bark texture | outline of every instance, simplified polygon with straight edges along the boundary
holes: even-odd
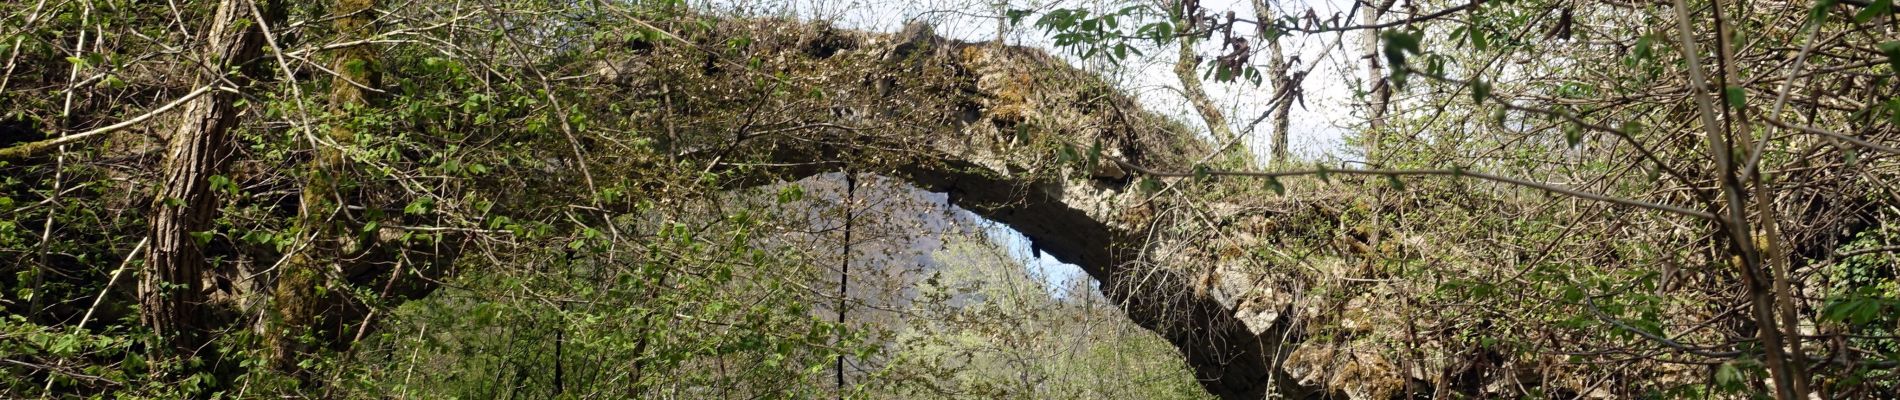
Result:
[[[1269,76],[1273,79],[1273,96],[1271,105],[1270,118],[1272,130],[1271,153],[1271,162],[1277,166],[1291,160],[1289,144],[1290,109],[1299,93],[1297,86],[1300,82],[1290,72],[1290,67],[1282,45],[1270,25],[1263,24],[1258,26],[1257,37],[1264,42],[1269,50],[1267,63]],[[1275,21],[1277,17],[1270,4],[1262,0],[1252,0],[1251,4],[1256,12],[1256,21]]]
[[[353,219],[343,214],[346,196],[340,191],[349,163],[345,150],[354,143],[358,133],[350,119],[354,111],[369,106],[364,86],[376,84],[375,51],[366,43],[336,49],[331,69],[336,72],[330,85],[330,110],[334,118],[324,143],[312,143],[315,156],[310,162],[304,181],[298,218],[294,230],[301,236],[300,245],[290,253],[271,296],[275,323],[266,329],[265,339],[271,351],[271,363],[276,369],[289,371],[297,369],[298,356],[306,351],[301,336],[319,324],[325,304],[334,303],[323,299],[319,287],[326,283],[325,270],[336,268],[335,263],[345,259],[344,254],[358,252],[362,245],[351,239],[353,231],[343,226]],[[332,7],[333,26],[344,41],[370,38],[375,0],[339,0]],[[343,338],[326,338],[325,342],[340,343]]]
[[[227,87],[192,100],[185,105],[177,128],[171,132],[163,159],[160,185],[152,206],[149,233],[152,244],[146,258],[138,289],[143,322],[178,350],[193,351],[203,345],[202,328],[204,293],[203,276],[208,264],[200,237],[209,234],[210,223],[217,204],[210,177],[223,174],[228,161],[232,139],[230,132],[238,122],[237,89]],[[204,68],[195,80],[200,86],[225,81],[243,85],[247,82],[243,74],[234,73],[238,66],[257,58],[263,41],[262,33],[250,19],[248,3],[240,0],[224,0],[219,5],[204,39]]]

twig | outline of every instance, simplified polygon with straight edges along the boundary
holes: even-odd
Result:
[[[120,130],[146,121],[215,89],[216,85],[208,85],[199,88],[171,102],[136,117],[107,126],[79,133],[64,136],[57,138],[22,144],[0,150],[0,160],[17,160],[35,156],[60,146],[77,142],[91,138],[95,136]]]
[[[1732,359],[1742,354],[1740,351],[1712,352],[1691,347],[1671,339],[1664,337],[1630,326],[1616,318],[1608,315],[1599,309],[1594,300],[1594,296],[1585,297],[1587,308],[1597,317],[1603,321],[1626,331],[1631,332],[1650,340],[1680,351],[1700,356],[1719,359]]]
[[[1588,199],[1683,215],[1710,220],[1717,219],[1714,215],[1705,212],[1667,205],[1614,197],[1606,195],[1515,178],[1458,169],[1387,170],[1371,169],[1316,169],[1306,170],[1269,172],[1208,170],[1205,175],[1216,176],[1238,176],[1264,178],[1292,177],[1313,175],[1342,174],[1397,176],[1441,176],[1468,177],[1526,187]],[[1118,164],[1146,175],[1161,177],[1194,177],[1195,173],[1166,172],[1153,170],[1121,160],[1115,159]]]
[[[1770,284],[1762,274],[1763,257],[1748,235],[1752,232],[1732,157],[1732,148],[1726,137],[1727,133],[1716,119],[1717,112],[1709,93],[1711,89],[1702,69],[1703,65],[1699,57],[1689,8],[1684,0],[1673,0],[1673,9],[1681,44],[1679,48],[1686,62],[1689,88],[1705,132],[1707,151],[1716,164],[1716,174],[1728,215],[1721,222],[1721,232],[1728,236],[1731,250],[1740,260],[1739,271],[1752,306],[1751,312],[1759,325],[1754,337],[1761,342],[1777,399],[1790,400],[1806,397],[1806,387],[1800,383],[1805,379],[1795,376],[1802,372],[1799,366],[1790,366],[1779,325],[1795,321],[1778,321],[1775,311],[1777,300],[1765,287]],[[1725,40],[1719,38],[1717,44],[1724,47],[1715,52],[1719,58],[1726,54]],[[1713,13],[1720,28],[1721,11],[1718,5]],[[1722,205],[1710,200],[1710,210],[1720,210]],[[1717,62],[1726,63],[1726,56]]]
[[[1818,26],[1809,25],[1802,47],[1787,75],[1784,79],[1771,109],[1763,118],[1772,119],[1779,116],[1785,105],[1789,93],[1797,76],[1801,73],[1807,58],[1814,46],[1815,42],[1814,38],[1819,30]],[[1764,135],[1761,141],[1757,142],[1744,165],[1742,179],[1748,179],[1754,176],[1759,171],[1759,162],[1765,151],[1766,144],[1771,141],[1772,135]]]
[[[1844,258],[1874,253],[1900,251],[1900,245],[1889,245],[1884,246],[1846,251],[1838,251],[1834,253],[1835,256]]]
[[[1875,143],[1849,135],[1818,128],[1809,127],[1788,123],[1772,116],[1762,116],[1762,119],[1775,126],[1811,134],[1815,134],[1834,138],[1849,142],[1859,146],[1888,153],[1896,154],[1900,154],[1900,149]]]
[[[133,259],[138,257],[140,253],[148,243],[151,238],[147,237],[143,239],[128,253],[119,266],[113,273],[106,284],[82,318],[74,328],[74,332],[77,333],[84,329],[85,326],[99,306],[104,298]]]
[[[100,376],[66,371],[53,366],[41,364],[37,364],[11,359],[0,359],[0,361],[24,367],[42,370],[75,378],[98,382],[103,382],[115,386],[123,386],[122,382]]]
[[[1322,33],[1342,31],[1380,29],[1406,25],[1434,20],[1447,15],[1477,7],[1485,2],[1480,0],[1446,8],[1434,12],[1382,23],[1373,23],[1332,27],[1320,26],[1313,28],[1307,28],[1299,26],[1279,26],[1278,28],[1289,32],[1312,33]],[[1243,22],[1259,25],[1263,22],[1245,19],[1234,19],[1235,22]]]

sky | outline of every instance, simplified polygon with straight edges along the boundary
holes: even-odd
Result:
[[[898,32],[908,21],[920,19],[931,23],[939,35],[965,41],[986,41],[996,39],[999,9],[1045,10],[1060,8],[1118,9],[1136,2],[1089,0],[1007,0],[1007,6],[995,0],[709,0],[703,3],[717,9],[752,15],[787,16],[810,20],[828,20],[842,28],[881,32]],[[1296,157],[1317,160],[1355,159],[1342,137],[1358,119],[1354,117],[1358,59],[1347,55],[1360,46],[1357,36],[1336,34],[1295,35],[1284,38],[1282,45],[1300,61],[1289,66],[1294,71],[1309,71],[1302,85],[1304,103],[1296,103],[1291,111],[1289,144]],[[1043,48],[1076,66],[1108,77],[1149,110],[1173,117],[1207,134],[1206,126],[1181,93],[1179,79],[1172,71],[1175,53],[1172,43],[1161,49],[1151,42],[1141,41],[1140,53],[1117,65],[1097,60],[1084,62],[1053,47],[1050,35],[1033,26],[1034,14],[1008,32],[1008,44]],[[1246,126],[1268,109],[1274,88],[1244,82],[1222,83],[1203,82],[1212,100],[1222,107],[1233,130],[1246,135],[1243,139],[1261,160],[1269,159],[1271,132],[1267,122],[1250,132]],[[1087,277],[1079,267],[1059,261],[1046,254],[1032,254],[1027,237],[1003,224],[991,222],[984,230],[1013,257],[1024,262],[1056,297],[1068,296],[1066,282]],[[1305,15],[1309,9],[1321,18],[1347,14],[1352,0],[1274,0],[1284,14]],[[1247,0],[1200,0],[1203,7],[1215,13],[1230,11],[1245,17],[1255,13]],[[1203,42],[1201,54],[1216,54],[1219,45]],[[1251,61],[1264,71],[1265,55],[1258,55]],[[1139,23],[1123,22],[1131,32]],[[1337,49],[1323,51],[1336,42]]]

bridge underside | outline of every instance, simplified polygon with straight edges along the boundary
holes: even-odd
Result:
[[[1282,319],[1242,320],[1235,291],[1208,291],[1206,279],[1217,260],[1199,255],[1155,255],[1157,244],[1172,240],[1168,221],[1155,212],[1176,202],[1139,188],[1138,179],[1116,163],[1129,162],[1157,168],[1181,169],[1209,151],[1192,133],[1163,117],[1149,113],[1099,79],[1068,67],[1038,50],[952,42],[931,36],[893,43],[892,38],[800,26],[808,30],[800,41],[780,44],[785,64],[765,68],[808,73],[792,77],[798,82],[839,83],[821,87],[826,96],[816,101],[773,101],[771,113],[806,117],[772,126],[705,126],[698,129],[738,131],[739,138],[681,147],[719,150],[683,150],[680,155],[713,163],[711,170],[730,173],[729,186],[740,187],[795,180],[844,168],[901,180],[927,191],[946,193],[954,204],[1021,232],[1046,254],[1081,267],[1133,321],[1175,345],[1208,392],[1230,399],[1261,399],[1269,390],[1296,399],[1317,392],[1296,382],[1277,365],[1294,347],[1285,342],[1296,339]],[[621,60],[615,68],[652,70],[665,55]],[[669,69],[697,79],[717,79],[703,69]],[[701,93],[677,98],[726,98],[735,93]],[[1248,308],[1282,311],[1291,305],[1250,304]],[[814,42],[836,47],[830,52],[809,51]]]

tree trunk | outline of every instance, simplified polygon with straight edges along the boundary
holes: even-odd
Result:
[[[1189,36],[1185,36],[1178,39],[1178,55],[1173,70],[1182,85],[1182,93],[1208,128],[1217,146],[1224,146],[1216,150],[1221,153],[1234,154],[1246,152],[1245,146],[1235,142],[1239,139],[1228,125],[1224,114],[1206,93],[1197,70],[1199,57],[1195,49],[1196,38]],[[1176,23],[1186,27],[1189,22],[1184,17]],[[1232,153],[1228,149],[1234,149]]]
[[[299,337],[319,323],[322,305],[326,303],[317,289],[325,283],[323,271],[343,254],[356,252],[363,246],[351,239],[353,230],[341,229],[340,222],[349,218],[334,218],[343,208],[339,176],[347,172],[349,164],[343,149],[353,144],[357,132],[348,119],[353,111],[369,105],[363,87],[375,84],[375,55],[373,49],[364,43],[337,49],[331,69],[336,72],[330,86],[332,121],[327,137],[331,143],[312,143],[315,155],[309,166],[301,197],[299,216],[293,230],[303,239],[292,250],[272,293],[273,321],[264,331],[272,366],[282,371],[297,370],[297,358],[306,350]],[[375,4],[374,0],[338,0],[332,9],[333,26],[342,41],[362,40],[371,37],[371,21]]]
[[[151,210],[149,232],[152,246],[145,260],[146,273],[142,274],[138,290],[143,322],[177,351],[193,351],[204,343],[199,334],[204,296],[202,278],[207,265],[202,244],[197,237],[207,232],[217,203],[208,179],[223,173],[231,144],[230,130],[237,122],[238,110],[233,103],[240,97],[232,90],[217,90],[186,103],[178,128],[171,133],[163,160],[160,185]],[[244,21],[249,14],[246,1],[224,0],[219,5],[206,35],[205,63],[196,80],[198,85],[209,85],[227,79],[240,85],[246,82],[243,76],[228,73],[236,66],[258,57],[262,38],[256,24]]]
[[[1277,20],[1268,2],[1261,0],[1252,0],[1252,4],[1256,13],[1256,21],[1262,21],[1257,30],[1257,37],[1269,48],[1268,75],[1272,76],[1275,96],[1271,99],[1271,125],[1273,134],[1270,151],[1272,164],[1278,166],[1290,161],[1289,138],[1290,112],[1295,96],[1294,79],[1290,74],[1288,62],[1283,47],[1277,38],[1269,32],[1270,22]]]
[[[1380,131],[1384,126],[1391,90],[1381,58],[1380,45],[1380,29],[1368,28],[1361,31],[1364,56],[1366,60],[1366,80],[1363,88],[1369,97],[1367,118],[1369,123],[1364,145],[1367,153],[1366,162],[1379,165]],[[1362,25],[1375,26],[1386,11],[1393,5],[1395,0],[1362,0]]]
[[[1765,270],[1766,260],[1756,244],[1747,211],[1749,203],[1737,172],[1737,163],[1732,157],[1737,149],[1731,146],[1725,125],[1717,120],[1715,100],[1708,94],[1713,91],[1703,72],[1689,10],[1683,0],[1674,1],[1682,53],[1686,61],[1689,85],[1704,132],[1705,148],[1714,163],[1715,182],[1722,196],[1719,202],[1713,198],[1708,200],[1709,213],[1720,217],[1717,235],[1726,235],[1732,262],[1739,270],[1757,330],[1755,339],[1763,354],[1766,368],[1772,380],[1777,399],[1788,400],[1808,398],[1804,368],[1790,359],[1777,318],[1776,294],[1771,287],[1773,278]],[[1726,41],[1718,36],[1716,53],[1718,63],[1726,63],[1728,52]],[[1721,10],[1718,2],[1713,11],[1720,28]],[[1762,218],[1772,220],[1766,213]]]

